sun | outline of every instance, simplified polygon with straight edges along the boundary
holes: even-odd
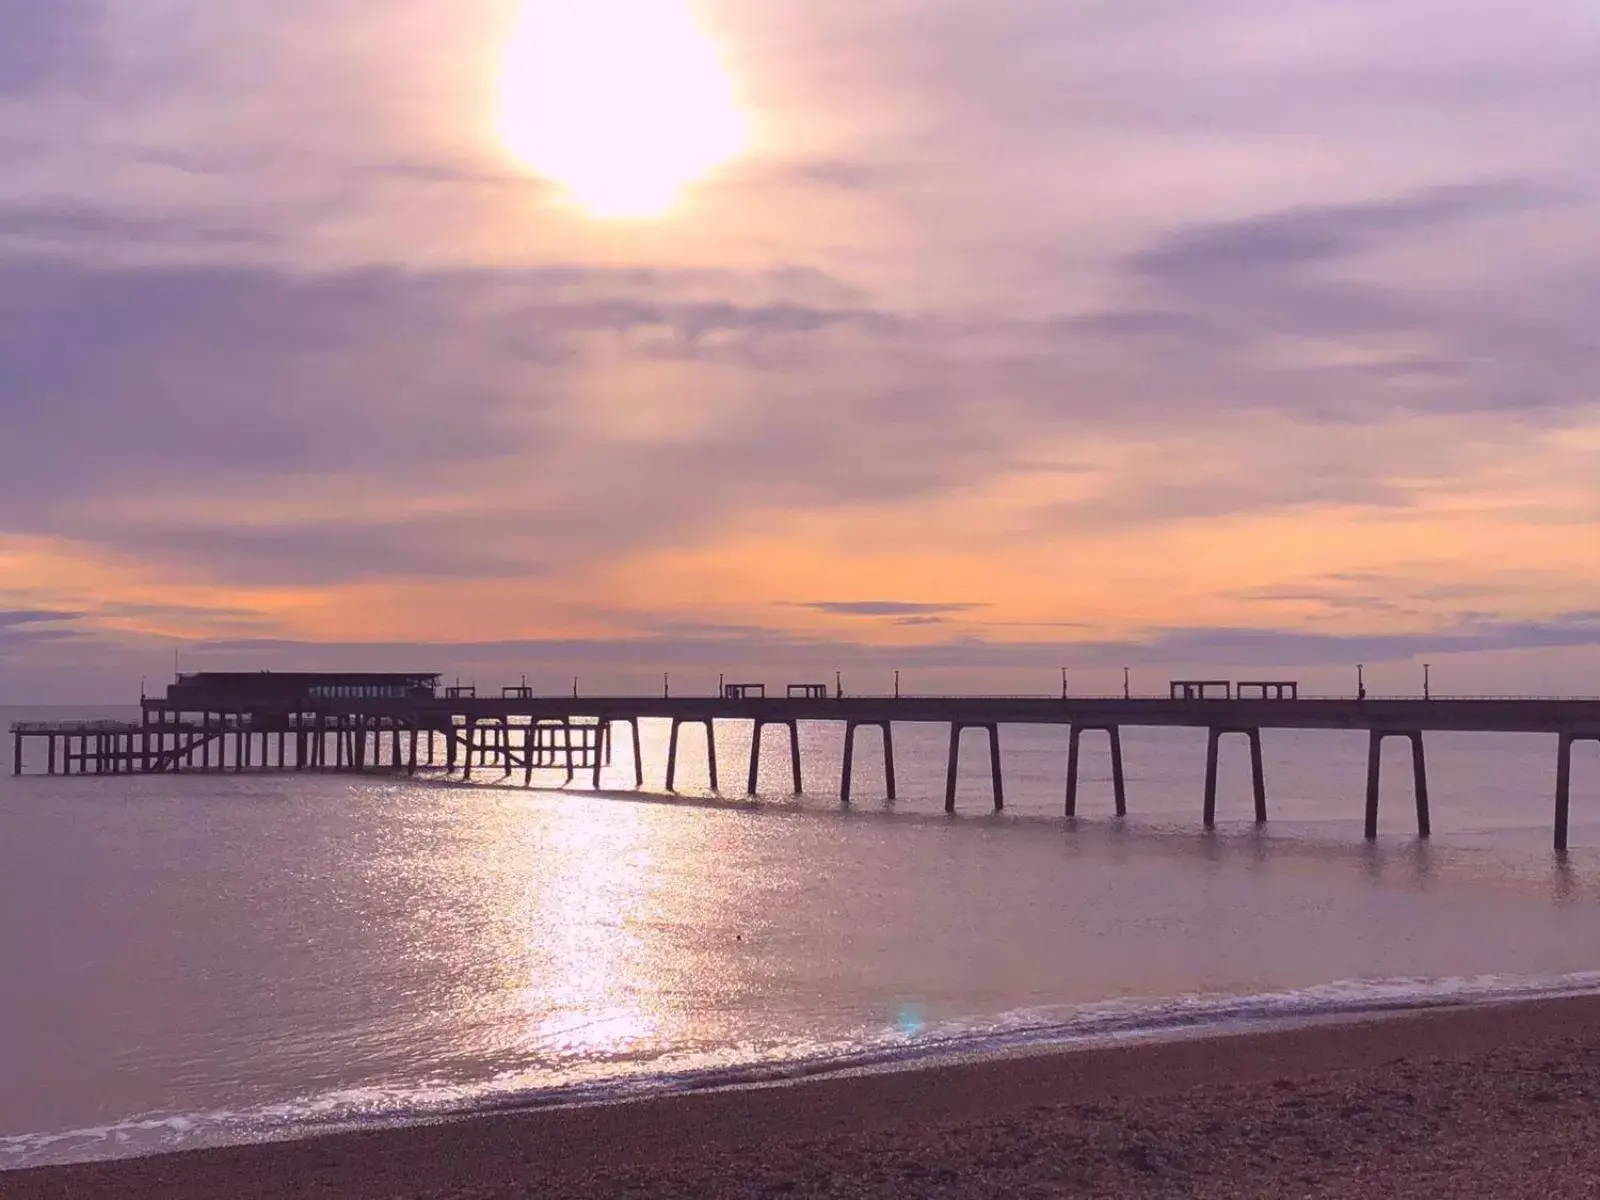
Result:
[[[533,171],[561,185],[592,216],[617,219],[657,218],[673,208],[685,188],[746,149],[747,127],[717,44],[697,23],[690,0],[530,0],[506,53],[500,133],[509,152]]]

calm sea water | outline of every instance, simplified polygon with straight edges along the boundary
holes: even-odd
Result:
[[[975,737],[956,818],[943,815],[944,728],[897,729],[900,801],[886,803],[874,744],[857,749],[857,804],[838,806],[839,730],[820,724],[803,729],[808,797],[787,797],[787,756],[774,730],[758,801],[707,795],[703,751],[690,736],[679,798],[633,794],[625,731],[606,794],[364,778],[269,775],[0,780],[0,1168],[282,1136],[503,1105],[611,1098],[839,1067],[1188,1026],[1600,985],[1600,755],[1578,752],[1572,854],[1561,862],[1550,853],[1553,737],[1430,736],[1435,839],[1416,842],[1404,746],[1386,756],[1383,839],[1363,843],[1364,735],[1268,732],[1269,827],[1253,827],[1244,742],[1225,746],[1219,831],[1199,830],[1204,735],[1190,731],[1125,731],[1130,817],[1113,818],[1105,741],[1087,736],[1079,820],[1062,819],[1064,732],[1004,729],[1007,812],[990,812],[986,755]],[[731,724],[718,732],[724,783],[742,788],[748,732]],[[659,790],[667,730],[645,724],[646,778]]]

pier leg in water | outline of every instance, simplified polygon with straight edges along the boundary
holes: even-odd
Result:
[[[801,755],[797,720],[790,720],[787,724],[790,743],[791,767],[793,794],[797,796],[804,794]]]
[[[1213,728],[1208,731],[1208,739],[1203,810],[1203,824],[1206,829],[1214,829],[1215,823],[1219,746],[1221,733],[1219,729]]]
[[[643,788],[644,778],[642,764],[642,748],[640,740],[640,726],[637,718],[629,719],[635,777],[635,787]]]
[[[476,723],[469,719],[463,727],[464,747],[464,761],[463,782],[470,781],[474,766],[473,757],[476,740]]]
[[[1416,809],[1418,828],[1418,836],[1425,839],[1431,837],[1431,823],[1423,735],[1420,730],[1409,734],[1412,750]]]
[[[1378,823],[1381,775],[1381,753],[1383,734],[1377,730],[1372,730],[1369,736],[1369,747],[1365,823],[1365,837],[1369,840],[1375,840],[1378,835]]]
[[[669,792],[674,790],[681,720],[677,717],[672,718],[669,736],[668,759],[666,771],[665,788]]]
[[[845,732],[841,778],[841,803],[850,804],[854,745],[858,727],[857,722],[847,720]]]
[[[1563,732],[1558,737],[1558,749],[1554,830],[1554,850],[1561,855],[1568,851],[1569,833],[1571,763],[1574,739],[1571,734]]]
[[[1077,800],[1081,739],[1081,728],[1073,724],[1069,729],[1065,810],[1065,817],[1074,818],[1077,814]]]
[[[951,726],[946,795],[946,813],[956,812],[956,795],[962,726],[953,722]]]
[[[705,724],[707,743],[708,771],[711,790],[715,792],[719,791],[714,719],[707,717]]]
[[[1569,840],[1570,792],[1573,747],[1577,742],[1584,741],[1600,742],[1600,733],[1583,733],[1563,732],[1559,735],[1557,768],[1554,849],[1561,854],[1567,853]]]
[[[893,746],[892,721],[885,721],[882,726],[884,754],[884,764],[887,798],[892,801],[897,799],[897,790]]]
[[[1114,797],[1116,816],[1123,817],[1127,816],[1127,805],[1124,769],[1120,736],[1120,727],[1113,725],[1108,730],[1112,763]]]
[[[757,795],[757,790],[762,733],[766,722],[759,718],[753,721],[749,760],[747,791],[747,795],[752,796]]]
[[[605,749],[607,738],[607,722],[601,717],[595,728],[595,743],[593,759],[592,784],[592,790],[597,791],[601,790],[601,776],[602,768],[605,762]]]
[[[998,812],[1004,809],[1004,798],[998,724],[992,724],[987,727],[989,741],[994,811]]]
[[[1261,736],[1260,728],[1254,728],[1247,731],[1250,749],[1253,787],[1255,806],[1255,816],[1257,824],[1265,824],[1268,820],[1266,791]]]

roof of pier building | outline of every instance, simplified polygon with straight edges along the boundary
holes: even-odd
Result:
[[[206,672],[178,675],[176,681],[167,688],[165,703],[189,710],[270,707],[343,699],[364,700],[433,698],[440,678],[439,673],[305,672],[260,672]]]

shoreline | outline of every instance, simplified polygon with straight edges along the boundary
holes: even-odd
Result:
[[[827,1074],[775,1084],[721,1088],[616,1103],[507,1110],[406,1126],[0,1173],[0,1196],[19,1200],[147,1196],[260,1198],[314,1194],[345,1198],[550,1196],[823,1194],[844,1180],[853,1195],[986,1195],[1044,1185],[1047,1194],[1141,1195],[1184,1180],[1183,1194],[1247,1195],[1249,1188],[1294,1184],[1303,1193],[1323,1179],[1354,1179],[1386,1162],[1391,1183],[1403,1183],[1407,1171],[1434,1171],[1428,1190],[1373,1194],[1439,1194],[1438,1163],[1452,1161],[1468,1173],[1447,1185],[1452,1194],[1559,1196],[1600,1177],[1600,1150],[1581,1135],[1600,1096],[1600,996],[1443,1005],[1267,1029],[1203,1032],[1055,1049],[1041,1047],[969,1060]],[[1550,1153],[1571,1167],[1548,1178],[1522,1169],[1495,1182],[1495,1153],[1515,1160]],[[1489,1191],[1463,1191],[1480,1178]]]

